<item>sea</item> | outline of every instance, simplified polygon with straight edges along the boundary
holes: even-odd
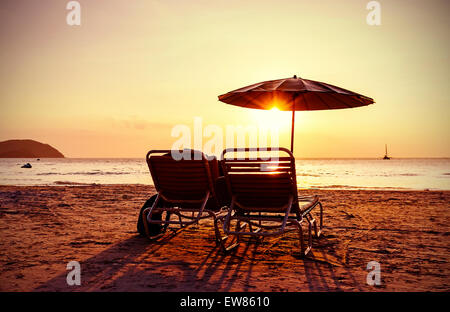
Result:
[[[450,158],[439,158],[423,159],[393,159],[389,160],[375,159],[296,159],[296,167],[298,187],[302,189],[370,189],[403,190],[450,190]],[[0,159],[0,185],[74,185],[97,184],[135,184],[154,185],[144,158],[134,159],[111,158],[105,159],[69,158],[57,159],[27,159],[11,158],[9,159]],[[21,168],[25,163],[30,163],[33,168]]]

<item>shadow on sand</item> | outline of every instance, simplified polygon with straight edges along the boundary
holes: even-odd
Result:
[[[341,291],[343,280],[346,279],[346,285],[352,284],[353,290],[360,290],[358,283],[349,268],[330,265],[321,253],[319,262],[313,252],[305,259],[296,258],[291,255],[275,256],[264,252],[260,244],[243,242],[234,252],[225,254],[214,244],[204,240],[202,246],[191,246],[192,250],[186,250],[190,242],[185,235],[178,237],[184,230],[179,230],[155,242],[151,242],[145,237],[135,236],[122,241],[86,260],[81,262],[81,286],[68,286],[66,281],[67,271],[45,282],[33,291],[196,291],[315,291]]]

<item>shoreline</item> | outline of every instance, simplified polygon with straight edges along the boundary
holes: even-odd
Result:
[[[362,160],[301,160],[296,162],[298,187],[302,189],[326,189],[341,190],[354,189],[377,190],[432,190],[443,191],[450,190],[450,173],[448,169],[450,164],[447,159],[442,160],[411,160],[388,162],[390,161]],[[122,185],[135,184],[152,185],[152,179],[144,159],[120,160],[108,159],[92,160],[86,160],[54,161],[43,160],[39,163],[32,163],[33,169],[21,169],[19,165],[25,161],[9,160],[0,163],[0,184],[6,185],[37,186],[98,184],[111,185]]]
[[[367,187],[363,188],[355,186],[356,187],[342,187],[342,188],[330,186],[322,186],[324,187],[308,188],[304,188],[298,187],[297,189],[300,191],[324,191],[328,190],[333,191],[371,191],[404,192],[404,191],[411,192],[450,192],[450,189],[440,189],[428,188],[418,189],[395,187]],[[55,183],[49,184],[0,184],[0,187],[53,187],[76,186],[112,186],[110,187],[119,186],[140,186],[154,188],[154,184],[132,183],[133,184],[127,183],[106,184],[100,183],[84,183],[65,181],[56,181]]]
[[[156,191],[148,185],[85,185],[81,186],[0,186],[0,291],[254,291],[450,291],[450,252],[449,237],[450,213],[449,209],[450,191],[311,190],[299,190],[305,195],[318,194],[324,206],[324,236],[313,240],[313,251],[304,260],[296,256],[297,241],[294,233],[265,239],[257,245],[254,240],[245,239],[234,253],[224,254],[215,246],[211,220],[201,221],[199,226],[190,226],[154,243],[136,233],[137,216],[144,201]],[[81,263],[81,286],[68,286],[66,282],[66,264],[74,260]],[[367,263],[375,260],[381,264],[381,286],[370,286],[366,284]]]
[[[34,160],[38,159],[50,160],[54,159],[79,160],[123,160],[142,160],[145,162],[145,157],[68,157],[66,156],[57,158],[55,157],[38,157],[32,158],[4,157],[0,157],[0,160],[5,159],[11,160],[15,159],[22,160]],[[315,157],[294,157],[295,160],[384,160],[382,156],[380,157]],[[410,160],[421,159],[425,160],[429,159],[433,160],[437,160],[441,159],[450,160],[450,157],[392,157],[388,160]],[[213,155],[217,158],[221,158],[219,156]]]

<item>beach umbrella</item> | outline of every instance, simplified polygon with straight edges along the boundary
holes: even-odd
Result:
[[[368,105],[374,103],[373,99],[357,93],[335,86],[326,83],[305,79],[295,76],[290,78],[266,81],[250,85],[227,93],[219,96],[219,101],[229,104],[248,108],[269,110],[276,106],[279,110],[286,111],[292,111],[291,149],[293,153],[295,111],[304,111],[323,110],[353,108]]]

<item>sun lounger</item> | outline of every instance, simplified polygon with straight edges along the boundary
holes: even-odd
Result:
[[[143,221],[146,218],[149,224],[158,224],[163,226],[161,233],[155,237],[151,235],[147,222],[143,222],[146,233],[149,238],[155,238],[164,233],[170,224],[177,224],[183,227],[197,223],[201,219],[211,217],[215,220],[219,214],[221,206],[217,198],[214,186],[214,182],[218,174],[217,160],[209,161],[203,153],[191,150],[191,159],[187,159],[175,160],[171,155],[171,150],[152,150],[147,153],[146,160],[157,192],[157,196],[151,207],[147,208],[142,211]],[[173,220],[172,216],[177,216],[179,220]],[[199,159],[194,158],[196,152]],[[161,217],[162,213],[166,215]]]
[[[302,256],[308,254],[312,246],[312,229],[314,228],[316,237],[320,236],[323,223],[323,209],[318,196],[304,197],[298,197],[295,166],[295,159],[289,150],[282,148],[231,148],[223,150],[221,163],[229,191],[232,197],[231,204],[226,215],[219,217],[215,221],[217,240],[225,252],[237,246],[242,235],[261,237],[281,235],[289,231],[298,231],[300,246],[300,252]],[[320,224],[318,229],[316,220],[312,215],[312,211],[316,206],[320,206]],[[267,150],[272,154],[277,153],[277,158],[265,159],[257,154]],[[305,245],[302,225],[304,220],[308,224],[308,244]],[[221,237],[219,223],[223,223],[223,232],[227,235]],[[232,157],[227,158],[228,154],[235,155],[245,153],[240,158]],[[258,156],[251,157],[252,153]]]

